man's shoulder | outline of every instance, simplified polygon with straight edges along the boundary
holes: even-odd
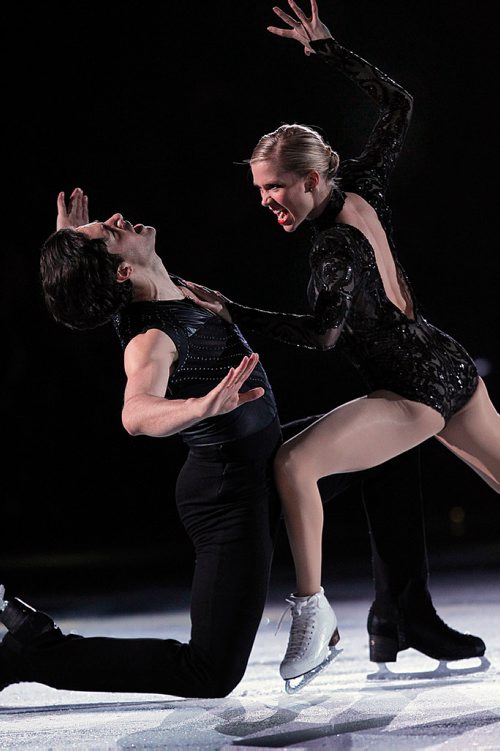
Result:
[[[113,319],[114,327],[124,348],[132,338],[151,329],[158,329],[166,334],[175,341],[184,335],[182,323],[178,320],[170,306],[161,304],[160,301],[139,301],[127,305],[116,314]]]

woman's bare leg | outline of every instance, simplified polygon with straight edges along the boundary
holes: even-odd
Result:
[[[278,452],[275,463],[276,482],[282,501],[285,521],[297,577],[297,595],[309,595],[319,591],[321,584],[321,563],[323,508],[317,483],[319,478],[337,473],[356,471],[373,467],[417,445],[442,430],[444,423],[443,417],[429,406],[402,398],[391,392],[379,391],[365,397],[359,398],[338,407],[298,435],[283,444]]]
[[[496,492],[500,494],[500,415],[496,410],[490,399],[484,381],[479,378],[479,384],[474,394],[466,405],[450,419],[447,426],[435,437],[479,474]]]

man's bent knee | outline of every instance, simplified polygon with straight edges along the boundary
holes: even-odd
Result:
[[[243,675],[240,670],[238,673],[225,673],[208,675],[196,682],[193,686],[192,698],[224,698],[232,692],[241,681]]]

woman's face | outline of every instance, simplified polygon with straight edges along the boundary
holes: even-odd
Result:
[[[262,205],[273,212],[278,222],[286,232],[294,232],[315,207],[309,183],[310,177],[301,177],[293,172],[283,172],[275,161],[260,161],[252,164],[251,168],[254,184],[260,192]]]

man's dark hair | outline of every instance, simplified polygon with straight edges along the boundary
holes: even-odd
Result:
[[[132,284],[129,280],[119,283],[115,277],[119,264],[124,260],[120,255],[109,253],[104,239],[93,239],[73,229],[61,229],[49,236],[41,247],[40,270],[43,293],[46,306],[55,320],[70,328],[79,330],[90,329],[106,324],[117,311],[132,300]]]

